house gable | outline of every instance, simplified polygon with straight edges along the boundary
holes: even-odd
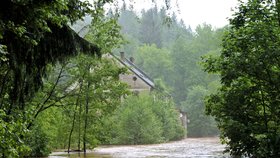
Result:
[[[120,65],[128,68],[129,72],[128,74],[122,74],[119,76],[121,80],[129,85],[131,89],[131,91],[136,91],[141,92],[146,91],[150,91],[154,89],[154,83],[152,79],[143,71],[134,64],[134,60],[132,57],[131,60],[129,60],[125,57],[123,52],[121,52],[121,57],[119,58],[113,54],[109,54],[112,56],[120,63]]]

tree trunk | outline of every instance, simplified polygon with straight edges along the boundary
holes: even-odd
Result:
[[[83,141],[83,145],[84,153],[86,153],[86,136],[87,128],[88,118],[89,104],[89,94],[90,82],[88,82],[87,89],[86,98],[85,111],[85,115],[84,130]]]
[[[81,116],[82,104],[79,104],[79,119],[78,117],[79,121],[78,134],[78,151],[80,151],[81,147],[80,149],[81,145]]]
[[[80,85],[80,89],[76,102],[75,111],[74,109],[74,114],[73,118],[72,125],[69,135],[68,142],[68,151],[67,149],[68,153],[70,152],[71,140],[72,135],[74,128],[76,116],[76,112],[79,102],[80,98],[80,94],[82,90],[83,84],[83,80]]]
[[[69,135],[68,142],[68,151],[67,149],[68,153],[70,152],[71,140],[72,135],[74,128],[76,115],[77,103],[76,104],[76,105],[73,118],[72,125]]]

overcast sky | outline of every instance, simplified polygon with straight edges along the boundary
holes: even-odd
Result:
[[[215,27],[217,28],[225,26],[228,22],[227,18],[231,16],[233,12],[231,10],[235,8],[236,5],[237,7],[237,0],[178,0],[178,3],[180,11],[181,12],[179,16],[183,19],[186,25],[190,25],[193,29],[199,24],[205,23],[210,24]]]
[[[193,30],[195,29],[197,25],[205,23],[210,24],[215,28],[219,28],[224,26],[228,24],[228,22],[227,18],[231,16],[233,12],[231,11],[237,6],[238,0],[171,0],[172,4],[171,6],[176,12],[179,8],[180,12],[176,15],[181,18],[182,18],[187,26],[190,25]],[[134,0],[132,4],[134,5],[134,9],[139,10],[143,9],[144,8],[149,8],[146,6],[151,6],[152,2],[152,0]],[[158,6],[163,5],[164,1],[165,0],[155,0]],[[178,7],[174,4],[177,1]],[[131,2],[131,0],[126,0],[127,2]]]

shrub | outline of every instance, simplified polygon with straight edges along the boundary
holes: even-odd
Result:
[[[30,134],[27,138],[27,141],[28,145],[31,149],[31,153],[28,155],[31,157],[42,157],[47,156],[51,153],[51,149],[48,145],[49,140],[48,139],[46,134],[42,129],[42,128],[37,125],[33,125],[35,126],[31,129]]]
[[[162,134],[163,132],[162,125],[158,118],[152,110],[151,107],[149,100],[142,98],[134,96],[128,98],[127,99],[124,103],[124,108],[120,110],[121,114],[119,118],[119,125],[120,123],[119,129],[118,142],[122,144],[140,144],[159,143],[163,141]]]
[[[111,129],[105,128],[104,127],[104,131],[109,130],[109,139],[106,139],[105,143],[118,144],[145,144],[160,143],[166,141],[179,139],[184,137],[185,132],[179,121],[179,114],[176,112],[174,104],[170,101],[163,101],[159,99],[155,99],[147,95],[141,95],[139,96],[129,96],[119,108],[118,108],[113,116],[104,120],[103,121],[105,127],[111,127]]]

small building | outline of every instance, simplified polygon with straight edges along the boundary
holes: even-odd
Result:
[[[111,55],[119,62],[121,66],[125,66],[130,71],[126,74],[122,74],[119,76],[121,81],[122,81],[128,84],[132,92],[139,93],[147,92],[151,92],[155,87],[155,85],[152,79],[143,71],[138,67],[135,65],[134,61],[135,61],[133,57],[130,57],[128,60],[125,56],[125,54],[124,52],[120,52],[120,58],[112,54]]]

